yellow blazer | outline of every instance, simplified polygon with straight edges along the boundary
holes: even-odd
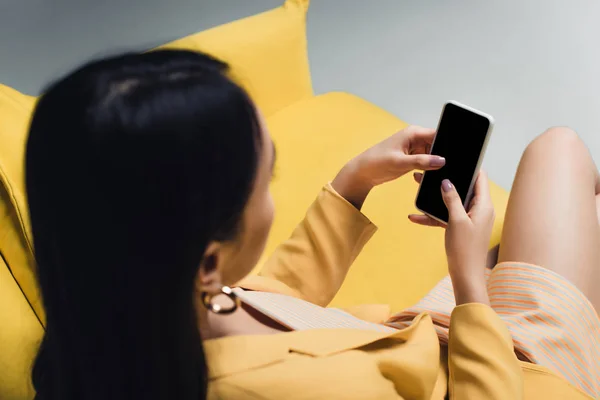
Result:
[[[440,346],[432,320],[427,314],[419,315],[410,327],[391,334],[350,329],[333,329],[298,331],[268,335],[233,336],[204,341],[209,371],[209,399],[444,399],[448,392],[451,399],[591,399],[587,395],[545,368],[519,361],[514,354],[511,336],[504,323],[490,307],[480,304],[466,304],[455,308],[451,317],[449,346]],[[258,276],[248,277],[239,285],[247,289],[287,294],[324,306],[330,302],[340,287],[351,264],[376,229],[368,219],[340,196],[328,185],[322,191],[290,238],[277,249]],[[364,306],[350,311],[357,317],[380,323],[389,316],[389,307]]]

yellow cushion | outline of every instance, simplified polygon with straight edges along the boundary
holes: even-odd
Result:
[[[246,88],[252,98],[266,116],[270,115],[298,101],[313,96],[307,54],[305,21],[309,0],[287,0],[283,6],[257,15],[236,21],[183,38],[167,44],[158,48],[175,48],[204,51],[230,64],[233,77]]]
[[[236,21],[174,41],[161,47],[205,51],[229,63],[233,77],[246,87],[252,97],[264,113],[268,115],[302,99],[312,97],[312,90],[306,48],[305,16],[310,0],[287,0],[281,7],[253,16]],[[8,87],[0,85],[0,184],[7,190],[0,199],[0,217],[5,217],[0,226],[0,249],[17,281],[37,314],[44,322],[44,316],[35,282],[28,213],[25,197],[23,168],[24,152],[28,123],[36,98],[24,95]]]
[[[385,111],[355,96],[344,93],[328,93],[297,103],[267,119],[267,123],[277,147],[276,177],[272,185],[276,206],[275,224],[265,254],[269,254],[279,242],[285,239],[300,220],[323,184],[332,179],[345,162],[365,149],[406,126],[404,122]],[[349,306],[366,303],[388,303],[396,311],[414,303],[447,273],[442,229],[415,226],[408,221],[407,215],[415,211],[414,201],[417,185],[408,174],[397,181],[376,188],[370,195],[364,207],[364,212],[379,227],[379,231],[365,248],[354,264],[341,290],[333,302],[333,306]],[[492,183],[492,196],[498,213],[492,242],[499,243],[501,226],[507,201],[507,193]]]
[[[21,288],[38,315],[43,319],[43,312],[36,284],[34,272],[34,265],[28,231],[29,227],[28,209],[25,198],[24,177],[24,152],[29,119],[35,103],[35,97],[25,95],[0,84],[0,251]]]
[[[27,305],[29,303],[41,321],[45,320],[35,277],[35,264],[33,259],[24,181],[24,151],[29,120],[35,103],[36,97],[27,96],[0,84],[0,252],[5,261],[0,266],[2,277],[0,282],[0,322],[0,399],[21,397],[14,393],[31,393],[24,383],[29,381],[30,348],[37,345],[42,333],[41,325]],[[270,115],[298,101],[312,97],[312,90],[306,48],[305,18],[309,0],[286,0],[284,5],[273,10],[227,24],[170,43],[162,47],[200,50],[210,53],[230,64],[232,76],[245,87],[264,113]],[[3,276],[11,276],[13,290],[5,289],[10,281]],[[21,343],[13,340],[20,337]]]
[[[289,235],[322,185],[333,177],[339,168],[352,156],[404,126],[403,122],[384,111],[356,97],[341,93],[333,93],[313,98],[306,51],[305,18],[309,0],[287,0],[282,7],[175,41],[165,47],[202,50],[226,61],[232,66],[232,74],[248,91],[267,119],[278,146],[279,158],[277,170],[279,177],[273,185],[278,211],[266,254]],[[32,398],[32,391],[29,382],[31,362],[42,334],[42,327],[31,308],[43,322],[44,317],[35,279],[24,184],[23,165],[27,126],[36,99],[0,85],[0,255],[5,258],[0,259],[0,399]],[[380,227],[380,231],[357,260],[333,305],[343,305],[380,302],[391,303],[396,310],[412,303],[445,274],[445,259],[443,253],[441,231],[409,226],[405,215],[412,210],[415,186],[408,177],[373,191],[364,210]],[[493,185],[493,196],[497,206],[499,225],[506,202],[506,193]],[[494,238],[499,241],[499,227],[495,228]]]
[[[0,255],[0,399],[27,399],[33,397],[33,390],[30,380],[31,363],[37,352],[37,348],[43,332],[41,325],[20,290],[5,264],[4,260]]]

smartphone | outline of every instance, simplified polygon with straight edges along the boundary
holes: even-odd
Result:
[[[441,194],[441,181],[448,178],[455,187],[465,207],[467,207],[472,197],[473,186],[477,177],[492,130],[494,121],[492,116],[455,101],[450,101],[444,105],[434,140],[431,149],[431,154],[442,156],[447,160],[445,166],[438,170],[425,172],[418,190],[415,204],[417,209],[423,213],[445,224],[448,222],[448,213]]]

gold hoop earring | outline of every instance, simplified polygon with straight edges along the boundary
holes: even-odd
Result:
[[[240,300],[237,296],[229,286],[222,286],[219,293],[216,295],[222,294],[226,295],[232,302],[233,304],[230,308],[225,308],[218,304],[213,303],[212,300],[216,296],[207,292],[202,292],[201,296],[202,302],[206,309],[216,314],[230,314],[236,311],[240,304]]]

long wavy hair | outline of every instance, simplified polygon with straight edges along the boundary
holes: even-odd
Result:
[[[163,50],[142,54],[127,54],[91,62],[51,85],[38,102],[31,124],[26,155],[26,182],[40,288],[47,317],[46,329],[32,373],[38,400],[203,399],[207,396],[207,369],[194,305],[195,281],[208,242],[234,240],[255,179],[260,149],[260,130],[255,109],[246,92],[227,77],[227,65],[205,54],[186,51]]]

